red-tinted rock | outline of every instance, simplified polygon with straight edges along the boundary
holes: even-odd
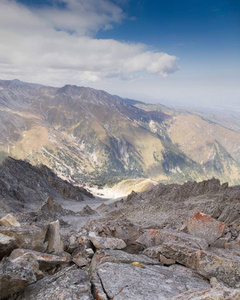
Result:
[[[189,220],[188,225],[188,230],[191,234],[201,238],[204,238],[207,242],[210,245],[220,237],[221,237],[223,233],[225,228],[225,224],[224,222],[220,222],[213,218],[207,215],[200,212],[198,212]]]

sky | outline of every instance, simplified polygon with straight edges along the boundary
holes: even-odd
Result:
[[[0,79],[15,79],[55,86],[70,84],[82,85],[104,90],[112,94],[148,102],[156,102],[171,106],[194,107],[212,107],[224,109],[240,109],[240,0],[235,0],[0,0]]]

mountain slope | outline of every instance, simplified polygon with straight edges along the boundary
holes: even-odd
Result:
[[[72,199],[76,201],[84,201],[84,195],[90,197],[93,195],[83,188],[74,186],[70,183],[61,179],[48,168],[44,165],[33,166],[30,164],[21,160],[18,160],[8,157],[0,164],[0,209],[1,211],[0,216],[3,212],[16,211],[22,211],[33,208],[42,204],[43,201],[49,196],[66,199]]]
[[[189,112],[180,112],[157,105],[147,105],[137,101],[125,100],[117,96],[113,96],[105,92],[88,88],[67,85],[61,88],[57,88],[27,84],[17,81],[0,81],[0,124],[3,133],[0,137],[0,160],[7,155],[27,160],[33,164],[44,163],[64,178],[74,181],[91,181],[98,184],[113,183],[127,178],[146,177],[163,182],[183,182],[187,180],[199,180],[215,176],[219,177],[223,181],[230,181],[230,183],[239,183],[240,136],[238,132],[220,125],[199,115],[195,115]]]

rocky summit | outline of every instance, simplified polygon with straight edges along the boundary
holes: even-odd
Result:
[[[45,166],[34,167],[23,161],[7,158],[1,166],[1,177],[0,262],[0,291],[1,299],[18,300],[74,299],[89,300],[163,300],[167,299],[178,300],[240,300],[240,186],[230,187],[216,179],[199,182],[187,182],[182,185],[176,184],[160,184],[153,186],[150,190],[140,193],[133,192],[127,197],[112,201],[93,198],[88,192],[62,180]]]

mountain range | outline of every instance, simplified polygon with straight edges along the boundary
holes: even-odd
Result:
[[[240,184],[240,119],[233,116],[206,114],[201,112],[168,108],[159,104],[149,104],[112,95],[104,91],[69,85],[59,88],[26,83],[16,80],[0,80],[0,161],[9,156],[19,159],[23,159],[35,165],[44,164],[52,169],[63,178],[76,183],[89,182],[100,185],[116,183],[124,179],[142,177],[165,183],[176,182],[180,183],[190,180],[198,181],[216,176],[223,182],[227,181],[231,184]]]

